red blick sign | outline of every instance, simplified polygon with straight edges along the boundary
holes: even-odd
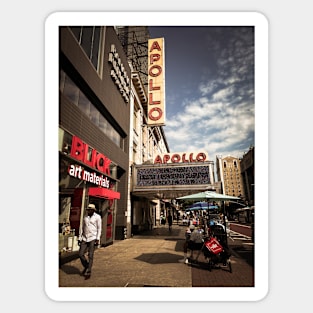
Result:
[[[149,39],[148,42],[148,101],[148,113],[147,111],[148,119],[147,125],[165,125],[165,79],[164,56],[164,38],[158,38],[156,39]]]
[[[90,167],[99,171],[104,174],[109,176],[111,175],[110,170],[110,166],[111,160],[107,158],[107,157],[100,153],[96,150],[90,147],[79,138],[73,135],[72,139],[72,143],[70,155],[77,160],[85,164]]]

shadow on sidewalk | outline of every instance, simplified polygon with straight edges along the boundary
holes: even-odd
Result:
[[[81,272],[77,267],[70,265],[67,264],[63,265],[61,270],[67,274],[72,275],[76,275],[81,273]]]
[[[166,253],[144,253],[139,256],[135,258],[135,259],[151,264],[155,264],[174,263],[178,263],[178,261],[182,259],[182,256],[176,254]]]

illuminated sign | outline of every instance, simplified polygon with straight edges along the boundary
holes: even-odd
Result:
[[[164,125],[165,121],[165,78],[164,55],[164,38],[159,38],[155,39],[149,39],[148,42],[148,115],[148,125]]]
[[[208,154],[205,152],[189,152],[191,153],[181,152],[183,153],[179,153],[165,154],[157,155],[155,159],[154,160],[154,164],[159,164],[178,163],[192,163],[203,162],[208,160]]]
[[[130,102],[129,101],[130,87],[130,80],[125,69],[117,52],[114,44],[111,45],[111,50],[109,54],[109,60],[108,60],[112,65],[112,69],[110,74],[126,103]]]
[[[210,177],[210,170],[209,166],[180,166],[176,167],[167,167],[139,168],[137,171],[137,186],[160,186],[183,185],[203,185],[211,184]]]

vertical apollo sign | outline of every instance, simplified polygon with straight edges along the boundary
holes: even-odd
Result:
[[[148,42],[148,125],[152,126],[155,125],[165,125],[165,78],[164,55],[164,38],[157,38],[155,39],[149,39]]]

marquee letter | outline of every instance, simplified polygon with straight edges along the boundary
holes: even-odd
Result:
[[[155,159],[154,163],[157,164],[162,164],[162,160],[160,156],[158,155]]]
[[[154,49],[158,49],[156,50],[161,51],[161,49],[157,41],[154,41],[153,44],[152,44],[149,52],[153,51]]]
[[[149,71],[149,75],[153,77],[157,77],[158,76],[162,73],[162,69],[161,66],[157,65],[154,65],[150,67]],[[155,73],[153,73],[153,69],[155,69],[158,71]]]
[[[158,61],[160,58],[160,54],[151,54],[150,57],[150,64],[153,64],[154,61]]]
[[[162,116],[162,112],[163,113],[161,109],[156,107],[154,108],[153,108],[150,110],[148,116],[149,114],[149,119],[155,121],[159,120]],[[158,115],[154,117],[152,114],[155,111],[157,111]]]

